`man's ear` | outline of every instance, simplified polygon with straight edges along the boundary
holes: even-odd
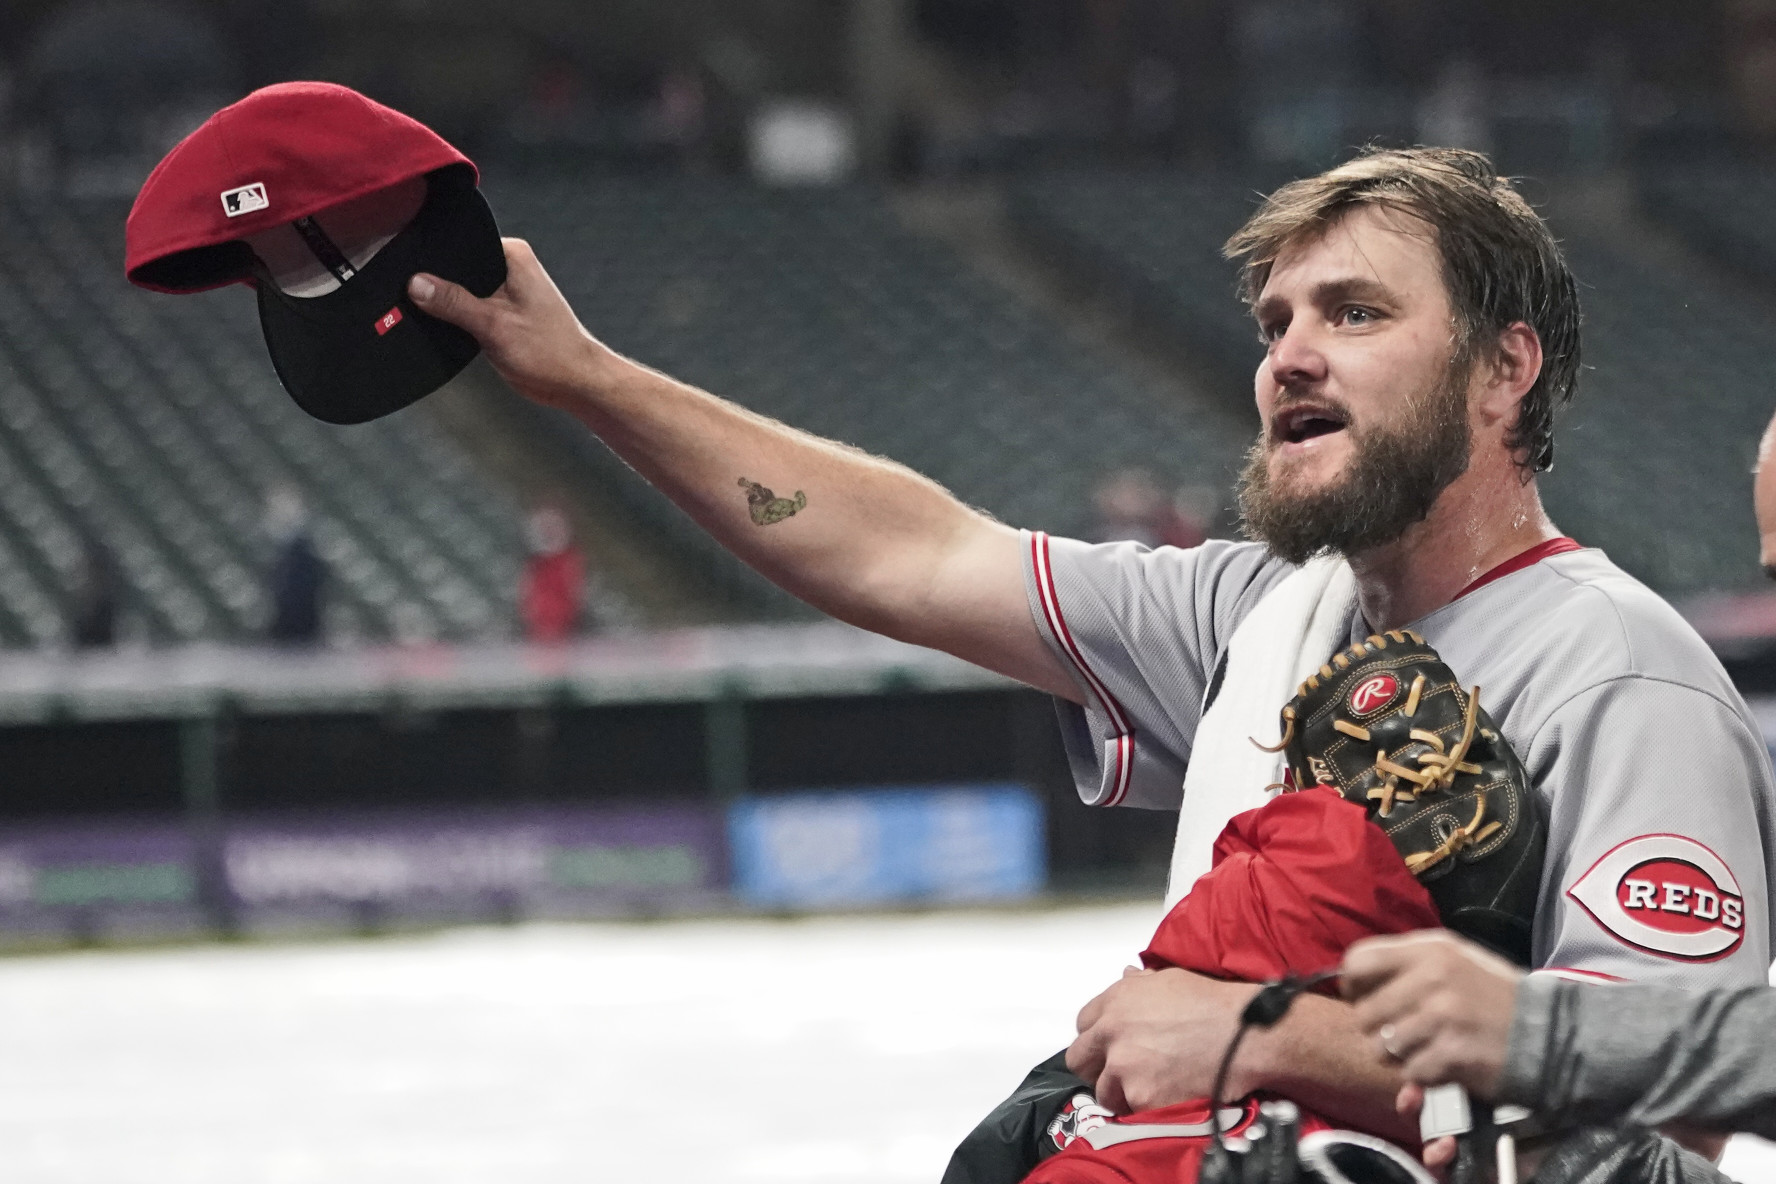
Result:
[[[1543,353],[1539,336],[1529,324],[1519,321],[1505,328],[1499,335],[1496,350],[1485,367],[1486,381],[1479,400],[1478,409],[1486,422],[1501,420],[1509,426],[1516,423],[1520,403],[1541,375]]]

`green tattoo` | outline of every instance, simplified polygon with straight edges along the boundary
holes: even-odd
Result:
[[[747,497],[751,519],[756,525],[767,526],[783,521],[805,508],[807,501],[805,493],[798,489],[793,498],[780,498],[770,489],[742,477],[738,481],[739,486],[747,491]]]

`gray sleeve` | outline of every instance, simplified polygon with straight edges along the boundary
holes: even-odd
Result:
[[[1057,700],[1062,734],[1080,795],[1087,804],[1176,809],[1198,719],[1218,660],[1234,628],[1262,595],[1291,571],[1258,545],[1211,541],[1193,549],[1150,548],[1134,543],[1091,544],[1026,532],[1026,586],[1031,612],[1043,636],[1079,685],[1085,706]]]
[[[1655,1128],[1681,1119],[1714,1130],[1776,1136],[1776,1049],[1771,1049],[1770,1034],[1776,1030],[1776,989],[1752,987],[1692,993],[1669,987],[1629,984],[1583,984],[1548,975],[1530,975],[1519,992],[1499,1096],[1561,1123],[1625,1123]]]
[[[1541,1162],[1531,1184],[1733,1184],[1712,1162],[1651,1131],[1631,1128],[1587,1128],[1563,1135]]]

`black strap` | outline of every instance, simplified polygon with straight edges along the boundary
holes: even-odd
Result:
[[[312,217],[304,217],[294,220],[291,224],[315,256],[343,285],[358,273],[347,257]]]

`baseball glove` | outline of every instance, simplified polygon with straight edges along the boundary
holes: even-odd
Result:
[[[1282,709],[1283,739],[1268,751],[1283,751],[1293,789],[1319,783],[1336,787],[1346,799],[1365,806],[1433,898],[1445,926],[1527,966],[1547,831],[1546,806],[1531,787],[1521,762],[1479,702],[1479,687],[1465,690],[1434,649],[1415,633],[1395,631],[1373,636],[1334,656]]]

